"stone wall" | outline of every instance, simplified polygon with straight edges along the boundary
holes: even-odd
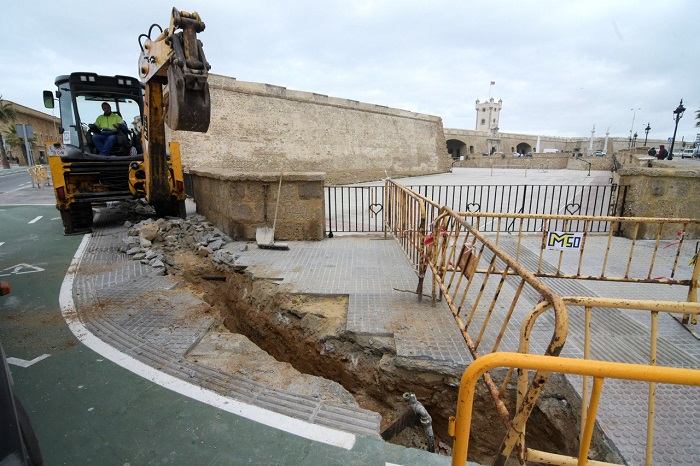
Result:
[[[671,167],[658,169],[655,163],[653,168],[644,167],[622,168],[615,175],[620,185],[628,186],[622,215],[626,217],[643,217],[700,219],[700,170],[693,170],[686,168],[680,169]],[[658,227],[654,225],[645,226],[641,225],[638,235],[639,238],[650,239],[656,238]],[[681,231],[682,226],[677,224],[663,226],[662,239],[676,239],[676,232]],[[700,225],[688,225],[686,232],[687,238],[700,238]],[[627,224],[623,230],[624,237],[632,237],[634,226]]]
[[[204,216],[233,239],[254,240],[257,229],[265,226],[265,184],[268,192],[267,201],[268,227],[272,228],[278,194],[279,173],[260,172],[244,173],[222,170],[207,171],[203,170],[190,170],[198,213]],[[275,240],[320,240],[324,237],[325,221],[324,198],[324,174],[319,172],[303,173],[284,173],[281,191],[280,202],[275,229]]]
[[[173,132],[170,138],[181,142],[183,164],[186,171],[217,171],[257,172],[264,171],[325,172],[327,182],[334,184],[375,180],[385,176],[385,170],[391,177],[420,175],[448,171],[450,163],[446,148],[441,118],[433,116],[306,92],[296,91],[261,83],[241,82],[229,77],[209,75],[212,106],[211,124],[208,133]]]
[[[485,131],[468,130],[464,129],[445,128],[445,139],[459,141],[464,144],[463,151],[459,155],[479,157],[483,153],[490,153],[489,140],[488,142],[489,133]],[[540,140],[540,150],[549,149],[555,149],[567,152],[571,152],[577,149],[583,153],[587,153],[590,142],[590,137],[558,137],[541,135]],[[538,136],[533,135],[503,132],[499,131],[497,134],[500,139],[500,151],[508,155],[516,151],[519,144],[529,145],[533,153],[536,149]],[[628,147],[629,143],[628,138],[614,137],[608,138],[607,154],[615,153]],[[605,146],[605,136],[598,132],[593,143],[593,150],[603,150]],[[663,139],[648,139],[648,146],[654,145],[658,148],[659,144],[669,144]]]
[[[591,171],[612,170],[614,164],[612,156],[608,155],[601,157],[594,156],[590,157],[586,156],[576,157],[569,153],[545,154],[534,153],[532,157],[514,157],[509,154],[489,156],[473,156],[468,159],[455,161],[453,163],[453,167],[481,168],[517,168],[540,169],[559,169],[582,170],[589,170],[589,163]]]
[[[569,154],[569,158],[565,168],[573,170],[589,170],[589,163],[590,165],[590,170],[595,171],[612,171],[614,164],[614,160],[612,155],[608,154],[602,157],[598,156],[589,156],[573,157]]]
[[[548,169],[561,169],[566,168],[571,154],[535,154],[531,157],[514,157],[510,154],[504,154],[504,156],[480,156],[482,155],[473,156],[468,159],[453,162],[453,167],[482,168],[520,168],[539,169],[543,168]]]

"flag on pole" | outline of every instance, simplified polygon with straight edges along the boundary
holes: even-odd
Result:
[[[495,85],[496,84],[495,81],[491,81],[490,84],[491,85]]]

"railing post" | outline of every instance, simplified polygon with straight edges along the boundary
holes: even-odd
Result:
[[[694,257],[694,262],[695,260],[691,282],[689,288],[687,302],[698,302],[698,282],[700,279],[700,253],[696,252],[696,254]],[[695,325],[697,324],[698,318],[695,314],[691,316],[687,314],[683,314],[682,323],[686,324],[689,322]]]
[[[426,237],[425,230],[426,232],[426,220],[427,216],[426,211],[425,202],[419,199],[418,204],[420,212],[420,219],[418,227],[418,246],[419,250],[418,271],[418,283],[417,287],[418,303],[422,302],[423,292],[425,273],[428,266],[425,241]]]
[[[425,273],[427,266],[425,239],[425,216],[424,207],[421,210],[421,218],[418,231],[419,258],[418,279],[417,291],[418,299],[418,303],[422,302],[423,292]]]
[[[389,179],[388,176],[385,180],[385,187],[383,195],[383,205],[385,206],[384,219],[383,225],[384,239],[387,239],[388,235],[387,228],[387,223],[390,221],[392,209],[391,210],[391,205],[389,202],[390,197],[389,194]]]

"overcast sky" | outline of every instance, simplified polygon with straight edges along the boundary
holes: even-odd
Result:
[[[291,0],[203,0],[173,5],[185,11],[197,10],[207,27],[200,35],[212,72],[241,80],[260,82],[440,116],[446,128],[475,129],[475,99],[487,100],[492,80],[491,97],[504,100],[499,129],[504,132],[567,136],[589,136],[593,123],[600,138],[609,126],[611,135],[627,137],[631,128],[643,137],[645,125],[651,123],[650,137],[665,138],[673,136],[673,111],[682,99],[687,110],[679,125],[677,140],[693,141],[700,128],[695,128],[695,113],[700,107],[700,36],[697,25],[700,15],[700,0],[643,1],[639,0],[538,1],[422,0],[324,1]],[[6,99],[42,111],[42,89],[54,90],[54,77],[76,71],[92,71],[102,74],[137,75],[138,38],[153,22],[167,27],[173,3],[154,0],[107,2],[6,1],[2,8],[0,94]]]

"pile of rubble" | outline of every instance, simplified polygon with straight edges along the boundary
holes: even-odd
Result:
[[[235,270],[235,260],[239,257],[227,249],[221,249],[232,240],[208,221],[202,215],[193,215],[185,219],[168,217],[156,219],[148,218],[135,224],[129,221],[124,223],[128,230],[128,235],[123,241],[122,252],[126,253],[132,260],[138,260],[155,268],[162,274],[173,274],[178,268],[174,256],[179,250],[188,249],[194,252],[201,257],[211,257],[213,263],[217,269],[231,271]]]

